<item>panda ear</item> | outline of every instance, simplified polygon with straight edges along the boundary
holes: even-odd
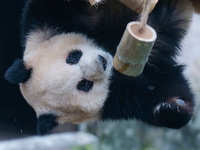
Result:
[[[41,115],[38,119],[37,126],[37,131],[39,135],[43,135],[45,134],[54,128],[59,124],[55,122],[56,115],[52,114],[45,114]]]
[[[9,67],[5,74],[5,79],[9,82],[15,84],[23,83],[27,81],[30,77],[31,75],[32,69],[26,69],[24,61],[22,59],[18,59],[11,65],[13,66]]]

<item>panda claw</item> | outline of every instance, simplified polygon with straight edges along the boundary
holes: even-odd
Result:
[[[178,105],[177,108],[177,112],[180,113],[180,109]]]
[[[177,99],[176,98],[175,103],[180,106],[185,106],[186,105],[184,101],[181,99]]]
[[[188,113],[187,109],[184,109],[184,107],[180,107],[182,106],[175,103],[160,103],[160,104],[156,106],[153,112],[154,117],[157,125],[160,126],[168,127],[173,128],[179,128],[185,125],[190,119],[191,118],[189,113]]]

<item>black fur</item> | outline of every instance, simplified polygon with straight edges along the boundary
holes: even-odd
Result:
[[[24,62],[22,59],[17,59],[10,68],[9,67],[5,74],[5,79],[11,83],[15,84],[27,82],[26,81],[30,78],[32,69],[26,69]]]
[[[53,114],[43,114],[45,115],[41,115],[38,119],[37,126],[37,131],[39,135],[43,135],[57,126],[57,123],[55,121],[56,116]]]
[[[184,10],[178,10],[179,5],[176,0],[160,0],[155,8],[149,17],[148,24],[150,25],[157,31],[158,37],[152,51],[143,73],[137,77],[128,77],[121,74],[115,70],[114,71],[111,81],[109,97],[108,97],[102,110],[102,120],[113,119],[133,119],[135,118],[143,121],[150,125],[174,128],[179,128],[185,125],[190,119],[192,115],[194,106],[193,95],[187,81],[182,74],[183,70],[183,67],[178,65],[174,59],[180,48],[180,42],[185,34],[185,29],[180,26],[188,22],[187,18],[180,18],[181,13],[185,13]],[[45,26],[57,29],[58,34],[63,33],[73,32],[85,34],[90,38],[94,39],[97,44],[105,49],[113,55],[115,54],[117,46],[128,22],[133,20],[137,20],[138,16],[136,13],[123,5],[117,0],[108,0],[104,4],[97,7],[92,7],[84,1],[78,0],[73,0],[69,2],[62,0],[28,0],[28,1],[24,10],[22,21],[22,42],[26,43],[26,35],[32,31],[39,28],[41,29]],[[180,106],[176,103],[176,99],[181,99],[187,104],[184,106]],[[155,110],[160,104],[159,111]]]

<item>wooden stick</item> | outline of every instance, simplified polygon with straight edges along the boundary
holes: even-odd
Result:
[[[200,1],[198,0],[191,0],[193,4],[195,12],[200,14]]]
[[[142,33],[139,32],[140,24],[140,22],[132,22],[127,25],[127,26],[119,45],[118,45],[117,49],[117,53],[115,55],[113,62],[115,69],[124,74],[128,76],[137,76],[141,74],[148,59],[148,57],[150,53],[154,43],[157,37],[155,30],[151,27],[147,25],[145,27]]]
[[[141,14],[143,10],[144,5],[142,4],[144,4],[144,0],[118,0],[125,5],[139,14]],[[158,1],[159,0],[151,0],[151,8],[149,12],[149,13],[153,10],[156,5]]]

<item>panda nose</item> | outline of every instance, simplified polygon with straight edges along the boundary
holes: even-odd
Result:
[[[99,55],[98,54],[98,58],[100,62],[102,65],[104,72],[106,70],[107,66],[107,62],[105,58],[103,56]]]

